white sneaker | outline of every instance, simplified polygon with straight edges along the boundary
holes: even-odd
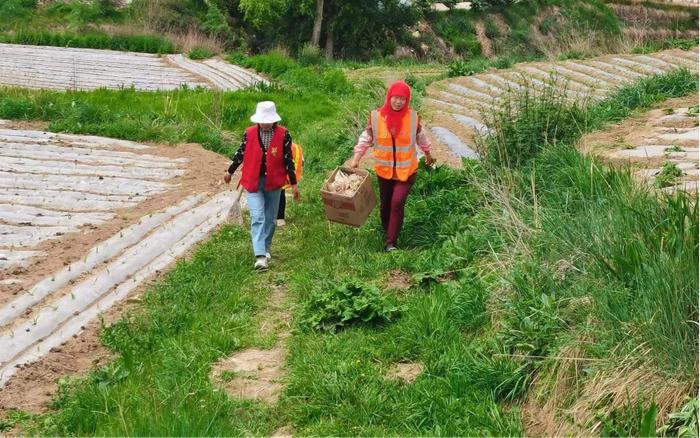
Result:
[[[266,270],[268,267],[268,260],[266,256],[258,256],[256,259],[254,266],[255,270]]]
[[[276,225],[279,226],[284,226],[286,225],[286,221],[283,219],[277,219]]]
[[[265,256],[268,262],[271,261],[271,254],[268,252],[266,252]]]

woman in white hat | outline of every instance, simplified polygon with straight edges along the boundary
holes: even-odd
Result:
[[[251,232],[252,244],[255,257],[255,269],[266,269],[271,258],[270,248],[276,225],[276,219],[279,206],[280,189],[289,182],[295,199],[300,200],[300,193],[297,186],[295,167],[292,155],[292,139],[287,129],[277,123],[282,119],[277,113],[274,101],[258,102],[255,114],[250,119],[255,124],[245,131],[240,145],[224,177],[224,182],[229,183],[232,175],[242,163],[243,167],[240,183],[247,192],[247,200],[251,221]]]

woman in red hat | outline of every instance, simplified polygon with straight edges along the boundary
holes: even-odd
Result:
[[[425,163],[431,166],[434,160],[431,154],[431,144],[422,130],[418,115],[410,106],[411,91],[409,85],[402,81],[396,81],[388,89],[384,105],[371,113],[368,127],[360,136],[351,163],[351,168],[356,168],[369,147],[373,147],[374,164],[380,191],[380,215],[383,229],[386,234],[384,250],[389,252],[397,249],[397,242],[403,222],[406,199],[415,180],[418,167],[418,156],[416,146],[425,154]]]

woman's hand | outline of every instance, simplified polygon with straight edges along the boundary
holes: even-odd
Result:
[[[232,175],[227,172],[226,173],[223,179],[226,184],[230,183]]]
[[[301,197],[301,195],[297,185],[296,184],[291,186],[293,193],[293,197],[296,202],[300,201]]]
[[[362,157],[360,154],[354,154],[351,162],[349,166],[350,168],[354,169],[358,168]]]

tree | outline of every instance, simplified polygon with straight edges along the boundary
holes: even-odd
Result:
[[[243,12],[245,20],[261,30],[273,24],[286,14],[289,9],[289,0],[240,0],[239,7],[240,11]]]
[[[316,8],[315,13],[313,30],[311,44],[316,47],[319,47],[322,27],[323,17],[324,4],[324,0],[316,0]]]
[[[275,39],[277,43],[283,42],[294,51],[306,42],[320,49],[322,40],[326,57],[331,58],[336,54],[349,57],[362,58],[377,55],[381,56],[392,52],[397,40],[405,30],[406,26],[414,24],[420,15],[419,8],[409,4],[403,0],[239,0],[239,9],[243,14],[246,22],[261,30],[268,44],[274,44],[271,38]]]
[[[415,23],[420,15],[418,8],[413,7],[402,0],[355,0],[351,2],[340,0],[325,0],[326,5],[324,17],[326,41],[326,57],[332,57],[335,51],[344,56],[360,58],[377,55],[382,56],[393,51],[397,40],[407,27]]]

